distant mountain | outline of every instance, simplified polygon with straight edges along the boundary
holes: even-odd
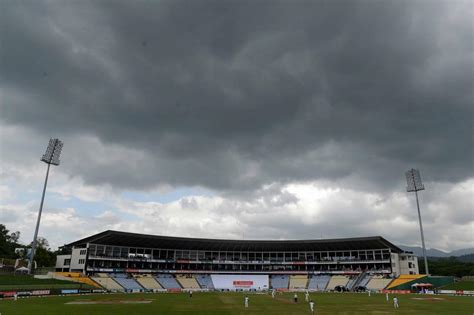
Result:
[[[443,251],[435,249],[428,249],[426,250],[427,256],[434,257],[449,257],[449,254]],[[423,252],[421,247],[413,247],[409,246],[399,245],[400,248],[406,251],[408,251],[412,252],[417,256],[423,256]]]
[[[474,261],[474,254],[466,254],[468,255],[463,255],[458,257],[458,260],[462,262],[469,262],[473,263]]]
[[[436,249],[432,248],[426,250],[427,254],[427,256],[432,257],[441,257],[460,256],[474,254],[474,248],[468,248],[456,250],[450,252],[446,252]],[[423,256],[423,252],[421,247],[416,247],[401,245],[397,246],[406,251],[410,251],[412,252],[417,256]]]
[[[474,248],[467,248],[463,249],[455,250],[449,253],[450,256],[462,256],[467,255],[474,254]]]

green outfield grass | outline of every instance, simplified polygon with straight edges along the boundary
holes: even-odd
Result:
[[[461,281],[459,282],[453,283],[446,286],[441,287],[440,289],[447,290],[470,290],[474,291],[474,281]]]
[[[57,314],[80,315],[115,314],[119,315],[164,314],[168,315],[181,314],[205,315],[220,314],[225,315],[254,314],[259,315],[270,314],[289,315],[310,314],[308,303],[304,302],[303,293],[299,294],[300,301],[296,304],[292,302],[292,294],[288,293],[278,296],[274,299],[265,294],[249,294],[250,302],[250,307],[246,310],[243,305],[244,293],[197,293],[191,298],[185,293],[158,293],[156,294],[121,294],[43,297],[39,298],[23,298],[16,301],[10,300],[0,301],[0,315],[27,314],[42,315]],[[474,308],[474,297],[469,297],[414,295],[398,295],[400,307],[395,311],[391,302],[386,302],[384,294],[373,294],[369,298],[366,294],[346,293],[341,294],[325,293],[311,294],[311,298],[316,302],[316,314],[374,314],[443,314],[472,315]],[[129,302],[151,301],[149,304],[123,304]],[[94,303],[100,302],[104,304],[66,304],[71,302]]]

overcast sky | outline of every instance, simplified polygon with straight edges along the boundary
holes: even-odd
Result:
[[[20,230],[22,243],[31,242],[47,164],[39,161],[51,137],[58,137],[65,142],[60,167],[52,167],[40,232],[55,247],[107,229],[163,235],[242,239],[315,239],[380,235],[397,244],[420,245],[415,196],[406,192],[405,170],[419,168],[427,190],[419,193],[427,246],[449,251],[470,246],[474,243],[473,100],[474,38],[472,1],[207,1],[32,1],[3,0],[0,5],[0,222],[12,231]]]

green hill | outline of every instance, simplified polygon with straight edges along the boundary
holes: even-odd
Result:
[[[73,282],[54,279],[38,279],[31,276],[21,275],[16,276],[8,275],[0,275],[0,291],[5,290],[25,290],[48,289],[71,289],[82,288],[87,289],[92,288],[90,286]]]
[[[440,288],[440,289],[447,290],[469,290],[474,291],[474,281],[459,281]]]

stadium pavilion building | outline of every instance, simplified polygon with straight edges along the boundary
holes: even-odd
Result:
[[[81,272],[85,274],[122,272],[135,273],[202,273],[231,274],[235,273],[260,274],[355,274],[369,271],[383,275],[418,274],[417,258],[411,253],[406,252],[380,236],[370,237],[319,240],[232,240],[189,238],[148,235],[108,230],[63,246],[70,254],[57,256],[56,271]]]

